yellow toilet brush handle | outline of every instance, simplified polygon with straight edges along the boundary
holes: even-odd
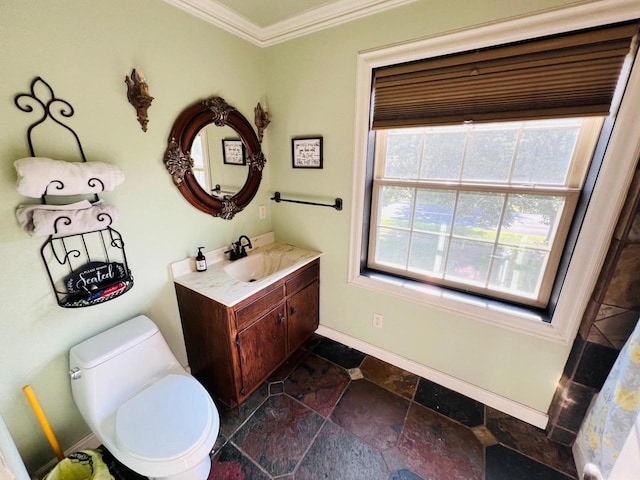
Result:
[[[47,419],[39,403],[33,390],[30,385],[23,386],[23,391],[29,402],[49,442],[51,447],[59,460],[62,460],[65,456]]]

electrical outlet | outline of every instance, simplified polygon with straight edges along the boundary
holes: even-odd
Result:
[[[262,220],[266,218],[266,208],[264,205],[260,205],[258,208],[259,212],[259,219]]]
[[[383,325],[383,315],[375,313],[373,315],[373,326],[377,328],[382,329]]]

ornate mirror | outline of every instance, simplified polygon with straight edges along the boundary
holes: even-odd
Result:
[[[200,210],[211,215],[225,219],[231,219],[248,205],[257,192],[266,160],[261,150],[260,142],[252,126],[246,118],[221,97],[211,97],[186,108],[176,120],[170,133],[168,146],[164,158],[165,165],[171,175],[176,186],[187,201]],[[208,155],[208,160],[202,161],[203,152],[213,152],[217,148],[220,155]],[[219,133],[211,130],[215,127],[229,127]],[[192,157],[192,152],[196,153],[197,165]],[[223,184],[228,179],[228,185]]]

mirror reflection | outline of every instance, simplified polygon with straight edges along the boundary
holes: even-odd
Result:
[[[233,129],[227,126],[220,127],[210,124],[199,131],[192,144],[190,153],[194,162],[193,173],[199,184],[206,192],[218,197],[233,196],[242,188],[247,177],[246,151],[241,140]]]

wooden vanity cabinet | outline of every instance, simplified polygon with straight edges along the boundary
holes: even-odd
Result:
[[[175,285],[188,359],[192,373],[214,397],[231,407],[241,403],[307,339],[317,329],[319,317],[319,260],[315,260],[232,307],[228,307],[177,283]]]

